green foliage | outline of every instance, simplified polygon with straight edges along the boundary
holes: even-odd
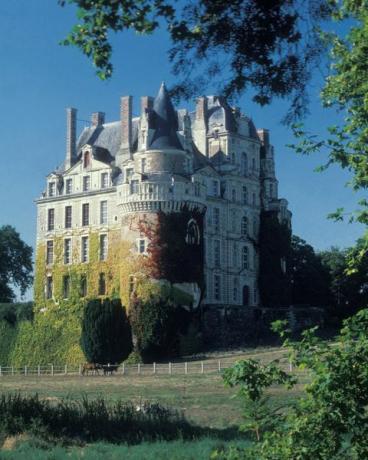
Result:
[[[368,431],[367,407],[368,403],[368,310],[364,309],[346,321],[336,344],[330,346],[315,336],[316,328],[304,332],[301,341],[293,342],[289,337],[284,323],[278,322],[274,327],[285,338],[284,345],[289,351],[289,357],[295,366],[309,369],[312,379],[306,388],[306,396],[301,398],[271,430],[265,432],[262,440],[253,450],[254,457],[248,456],[247,451],[240,452],[234,457],[234,450],[221,458],[256,458],[260,460],[309,459],[321,460],[340,459],[359,460],[368,457],[367,435]],[[247,378],[244,393],[246,397],[250,394],[260,395],[266,387],[277,382],[273,379]],[[247,365],[246,369],[257,375],[262,372],[261,365]],[[244,374],[238,369],[233,374],[242,378]]]
[[[299,116],[305,108],[306,98],[306,86],[310,78],[310,73],[324,49],[316,27],[319,22],[329,17],[333,8],[333,3],[327,0],[309,0],[304,8],[298,1],[274,1],[266,3],[262,1],[236,0],[225,2],[218,0],[209,2],[200,0],[193,2],[185,1],[180,7],[174,2],[162,0],[142,0],[138,2],[102,0],[58,0],[61,5],[68,3],[78,6],[77,15],[78,21],[62,44],[76,46],[92,61],[102,79],[110,78],[113,68],[111,62],[112,49],[109,38],[109,31],[117,32],[131,29],[141,34],[150,34],[160,27],[166,27],[173,45],[169,53],[174,73],[185,78],[175,87],[175,94],[187,97],[200,94],[208,81],[202,75],[209,75],[219,86],[219,94],[235,96],[252,87],[255,93],[253,99],[261,105],[269,103],[274,96],[292,96],[291,109]]]
[[[0,321],[4,320],[13,325],[17,322],[24,320],[33,321],[33,302],[27,302],[25,303],[8,303],[0,304]]]
[[[130,327],[123,307],[119,299],[106,299],[102,301],[98,298],[90,301],[85,306],[82,325],[81,346],[89,362],[104,364],[111,363],[119,363],[127,358],[132,349],[131,334]]]
[[[109,404],[103,399],[89,400],[85,397],[80,401],[74,401],[69,399],[53,402],[33,396],[22,396],[18,394],[9,394],[0,396],[0,408],[2,416],[0,422],[0,435],[13,435],[26,432],[43,439],[55,442],[89,442],[93,441],[126,442],[134,443],[146,440],[169,440],[178,438],[191,439],[200,431],[189,424],[179,413],[155,403],[146,403],[141,411],[137,411],[134,405],[120,401]]]
[[[259,239],[260,267],[259,268],[259,287],[262,304],[268,307],[273,306],[284,306],[290,304],[290,268],[288,265],[290,253],[291,231],[286,222],[280,223],[276,214],[272,212],[261,212]],[[282,259],[285,263],[285,271],[283,270]]]
[[[203,338],[199,326],[200,325],[192,320],[187,329],[186,333],[179,334],[179,350],[180,356],[192,355],[198,353],[203,350]]]
[[[260,441],[264,432],[273,428],[282,421],[281,408],[271,406],[268,397],[264,395],[264,389],[269,387],[273,384],[282,384],[290,388],[296,383],[295,379],[283,371],[278,366],[278,361],[271,362],[270,364],[263,365],[256,361],[252,359],[236,362],[232,367],[224,370],[223,375],[224,382],[226,386],[237,388],[236,396],[241,399],[243,410],[243,416],[244,422],[240,425],[240,430],[246,432],[252,432],[255,436],[256,440]]]
[[[133,296],[129,312],[129,318],[135,343],[135,349],[142,358],[143,362],[153,362],[168,357],[177,355],[179,350],[179,334],[185,332],[190,322],[190,315],[183,308],[179,307],[168,297],[158,293],[158,295],[152,295],[145,299],[138,298],[137,296]]]
[[[19,287],[22,296],[26,290],[31,284],[33,279],[32,275],[32,248],[23,242],[15,229],[9,225],[0,226],[0,302],[12,302],[15,297],[13,286]]]

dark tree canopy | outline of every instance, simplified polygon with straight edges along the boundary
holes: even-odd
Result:
[[[117,299],[112,300],[106,299],[102,301],[98,299],[94,299],[86,303],[82,325],[81,346],[86,357],[89,362],[104,364],[113,363],[111,364],[119,363],[128,357],[132,349],[132,345],[131,332],[125,311],[121,304],[121,301]]]
[[[18,287],[22,296],[26,290],[30,286],[33,280],[32,273],[32,255],[33,249],[22,241],[18,232],[11,225],[0,226],[0,302],[13,302],[16,296],[14,291],[14,287]]]
[[[109,78],[113,70],[111,62],[112,49],[108,34],[129,29],[146,34],[152,33],[159,27],[167,29],[172,45],[169,56],[174,74],[181,80],[173,90],[174,94],[188,98],[200,94],[208,84],[209,79],[218,84],[218,93],[228,97],[237,96],[247,89],[253,88],[255,101],[261,104],[268,104],[274,96],[291,97],[291,111],[299,116],[306,107],[306,86],[310,79],[311,71],[324,50],[316,27],[320,21],[330,17],[334,4],[328,0],[310,0],[306,1],[290,0],[199,0],[179,2],[165,0],[58,0],[63,7],[67,2],[78,7],[78,22],[63,43],[76,46],[93,61],[101,78]]]
[[[313,247],[297,236],[293,236],[291,240],[290,264],[292,291],[292,304],[307,304],[317,306],[328,306],[332,300],[330,288],[330,279],[329,272],[322,263],[321,255],[315,253]]]

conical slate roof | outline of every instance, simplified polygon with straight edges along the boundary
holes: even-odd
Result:
[[[164,83],[162,83],[158,93],[153,104],[153,109],[150,115],[150,128],[155,130],[148,149],[168,149],[172,148],[182,150],[182,147],[176,133],[178,129],[177,114],[173,106],[168,92]]]

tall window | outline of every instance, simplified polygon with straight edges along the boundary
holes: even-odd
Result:
[[[88,176],[84,176],[83,179],[83,191],[89,191],[90,189],[90,177]]]
[[[47,227],[48,231],[50,231],[54,230],[55,222],[55,211],[52,207],[52,209],[48,209],[48,216]]]
[[[242,250],[242,268],[244,269],[248,269],[249,267],[249,251],[247,246],[244,246]]]
[[[214,296],[215,300],[220,300],[221,298],[221,282],[220,275],[216,274],[214,276]]]
[[[252,167],[253,173],[256,169],[256,162],[255,158],[252,158]]]
[[[84,203],[82,206],[82,226],[88,226],[89,224],[89,205],[88,203]]]
[[[236,210],[232,209],[230,214],[231,222],[231,230],[233,233],[236,232],[236,228],[237,220]]]
[[[239,283],[239,282],[238,278],[234,278],[233,281],[233,301],[236,302],[238,301]]]
[[[218,240],[214,240],[214,263],[216,267],[219,267],[220,265],[221,256],[220,255],[220,241]]]
[[[89,245],[89,241],[88,236],[83,236],[81,239],[81,262],[84,263],[88,262]]]
[[[248,232],[248,220],[247,216],[243,216],[241,222],[241,235],[243,236],[247,236]]]
[[[214,196],[218,196],[219,194],[219,184],[217,180],[213,180],[212,183],[212,195]]]
[[[66,238],[65,240],[64,238],[64,264],[70,264],[71,262],[71,240],[70,238]]]
[[[215,231],[219,231],[220,225],[220,209],[215,207],[214,209],[213,207],[213,223]]]
[[[45,288],[46,292],[46,297],[47,299],[51,299],[53,295],[53,280],[52,276],[47,276],[46,280],[46,284]]]
[[[144,254],[146,251],[146,240],[144,239],[139,239],[138,242],[138,251],[140,254]]]
[[[65,228],[71,228],[72,226],[72,206],[66,206],[65,209]]]
[[[245,205],[249,204],[248,203],[248,190],[246,186],[243,186],[242,189],[242,203]]]
[[[105,295],[106,291],[106,284],[105,273],[100,273],[99,275],[98,292],[99,295]]]
[[[47,241],[46,258],[46,264],[48,264],[48,265],[53,263],[54,241]]]
[[[103,234],[101,235],[100,236],[100,260],[102,261],[106,260],[107,256],[108,247],[107,242],[107,235]]]
[[[139,191],[139,181],[137,180],[131,180],[130,183],[130,192],[131,194],[135,193],[138,193]]]
[[[86,297],[87,295],[87,276],[84,274],[82,274],[80,280],[80,296],[82,297]]]
[[[64,277],[63,275],[63,297],[64,299],[68,299],[70,294],[70,277],[69,275],[65,275]]]
[[[236,189],[233,188],[232,191],[232,196],[231,198],[234,203],[236,200]]]
[[[248,173],[248,163],[247,154],[244,152],[243,151],[241,158],[241,172],[243,175],[247,175]]]
[[[100,225],[107,224],[107,201],[101,201],[100,204]]]
[[[65,193],[67,194],[71,194],[72,192],[72,180],[73,179],[69,178],[67,180],[66,178],[65,187]]]
[[[50,182],[48,185],[48,194],[51,198],[52,197],[56,195],[56,183],[54,182]]]
[[[109,184],[108,183],[108,174],[107,172],[103,172],[102,174],[101,172],[101,188],[107,188]]]

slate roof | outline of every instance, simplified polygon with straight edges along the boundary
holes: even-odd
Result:
[[[169,94],[164,83],[162,83],[158,93],[154,100],[153,107],[149,112],[149,128],[155,130],[149,145],[149,149],[163,149],[172,148],[182,150],[182,147],[176,133],[178,129],[178,123],[177,114],[173,107]]]

